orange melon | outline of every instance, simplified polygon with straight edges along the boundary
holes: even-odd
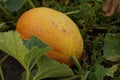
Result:
[[[69,17],[62,13],[56,10],[44,7],[39,7],[41,8],[34,8],[27,11],[21,15],[21,16],[18,20],[16,27],[16,31],[20,33],[20,36],[24,39],[28,40],[32,34],[36,36],[47,44],[52,47],[52,50],[47,53],[46,55],[51,58],[61,63],[64,63],[70,66],[74,65],[71,57],[73,53],[78,57],[76,58],[80,58],[82,54],[83,50],[83,40],[81,36],[80,32],[77,26]]]

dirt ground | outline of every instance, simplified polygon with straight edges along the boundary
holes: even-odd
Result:
[[[24,70],[22,67],[16,60],[9,56],[2,64],[3,73],[5,77],[5,80],[20,80],[20,75]],[[4,52],[0,51],[0,59],[6,55]]]

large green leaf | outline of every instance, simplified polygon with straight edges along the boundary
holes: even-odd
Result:
[[[25,67],[24,62],[24,58],[27,53],[28,53],[28,49],[24,46],[21,38],[20,38],[18,33],[14,31],[11,31],[7,32],[1,32],[0,35],[0,50],[4,51],[5,52],[19,61],[23,66],[24,67]]]
[[[16,11],[21,8],[24,4],[26,0],[6,0],[8,1],[4,1],[4,3],[3,3],[6,9],[8,9],[10,11]]]
[[[26,56],[25,55],[24,61],[27,68],[27,69],[31,70],[37,62],[39,58],[43,56],[46,52],[50,50],[51,48],[48,47],[39,49],[37,46],[35,48],[34,46]]]
[[[60,64],[57,62],[53,60],[48,58],[49,57],[43,56],[43,55],[52,48],[49,47],[49,46],[42,41],[37,38],[38,37],[33,36],[32,35],[30,40],[24,40],[24,43],[26,47],[30,50],[31,50],[31,52],[27,54],[24,60],[25,63],[27,67],[27,69],[31,70],[34,66],[36,63],[37,61],[38,69],[38,70],[34,78],[36,79],[34,80],[39,79],[41,79],[51,77],[58,77],[56,78],[63,77],[69,77],[74,75],[72,71],[69,67],[64,64]],[[34,49],[35,48],[37,49]]]
[[[42,41],[36,37],[35,36],[31,36],[30,40],[23,40],[23,41],[25,45],[30,51],[25,57],[24,60],[25,64],[27,68],[27,69],[31,70],[34,66],[40,57],[42,57],[45,53],[51,49],[49,46]]]
[[[120,59],[120,33],[118,34],[107,34],[105,38],[104,49],[104,57],[109,60],[114,61],[118,61],[116,60]]]
[[[38,70],[35,77],[33,78],[36,80],[40,80],[46,78],[53,77],[57,78],[70,77],[74,75],[73,71],[66,65],[65,64],[61,64],[45,56],[42,56],[39,60],[37,64],[38,66]]]

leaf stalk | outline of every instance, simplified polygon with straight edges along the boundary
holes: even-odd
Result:
[[[30,80],[30,71],[28,70],[26,70],[26,80]]]
[[[5,9],[1,3],[0,2],[0,7],[1,9],[6,15],[10,16],[10,13]]]
[[[32,8],[35,8],[35,6],[31,0],[28,0],[29,3]]]
[[[0,66],[0,72],[1,80],[5,80],[4,77],[1,65]]]

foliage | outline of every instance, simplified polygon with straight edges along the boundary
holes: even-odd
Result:
[[[38,41],[37,43],[36,42],[38,39],[35,37],[31,38],[30,42],[34,44],[42,44],[38,46],[42,46],[38,48],[37,45],[31,45],[31,49],[29,50],[24,46],[22,40],[17,32],[13,31],[9,31],[9,32],[0,33],[0,39],[1,37],[0,43],[1,47],[0,45],[0,50],[2,50],[7,53],[11,56],[13,57],[20,62],[23,67],[25,68],[26,72],[26,80],[29,80],[30,78],[30,74],[31,74],[30,72],[33,68],[35,65],[36,63],[38,66],[38,70],[34,78],[32,79],[36,80],[41,79],[49,77],[70,77],[74,75],[71,69],[67,66],[63,64],[59,64],[59,63],[47,58],[48,57],[43,56],[46,52],[50,50],[50,46],[49,48],[46,44],[42,43],[42,41]],[[48,67],[45,66],[47,66],[50,65],[48,69]],[[52,71],[51,73],[48,71]],[[2,37],[3,36],[5,37]]]
[[[104,55],[103,56],[108,60],[112,61],[116,61],[120,59],[120,53],[119,49],[120,51],[119,46],[120,38],[120,34],[107,34],[105,40],[104,49],[103,47],[104,51]]]
[[[21,79],[26,80],[30,80],[30,79],[34,80],[45,79],[51,80],[49,79],[56,80],[109,80],[119,80],[120,78],[120,66],[120,61],[119,57],[120,51],[119,52],[120,35],[119,30],[120,32],[120,17],[119,13],[114,14],[113,16],[107,17],[103,16],[102,13],[102,7],[105,1],[106,0],[39,0],[33,0],[35,1],[29,0],[0,0],[0,49],[17,60],[22,66],[25,69],[22,75]],[[39,7],[43,6],[52,8],[60,11],[64,13],[70,17],[78,26],[82,34],[82,36],[84,40],[84,53],[80,60],[80,63],[77,63],[77,66],[69,68],[66,64],[61,64],[45,56],[46,52],[50,50],[51,48],[43,42],[35,37],[36,36],[31,36],[31,40],[23,40],[20,38],[18,33],[14,31],[10,31],[10,30],[14,30],[15,28],[16,23],[20,15],[26,11],[31,8],[37,7],[41,6]],[[3,65],[4,61],[7,57],[2,58],[0,57],[1,58],[0,63],[0,65]],[[2,69],[0,69],[0,74],[2,78],[4,80],[3,76],[7,74],[2,74]]]

